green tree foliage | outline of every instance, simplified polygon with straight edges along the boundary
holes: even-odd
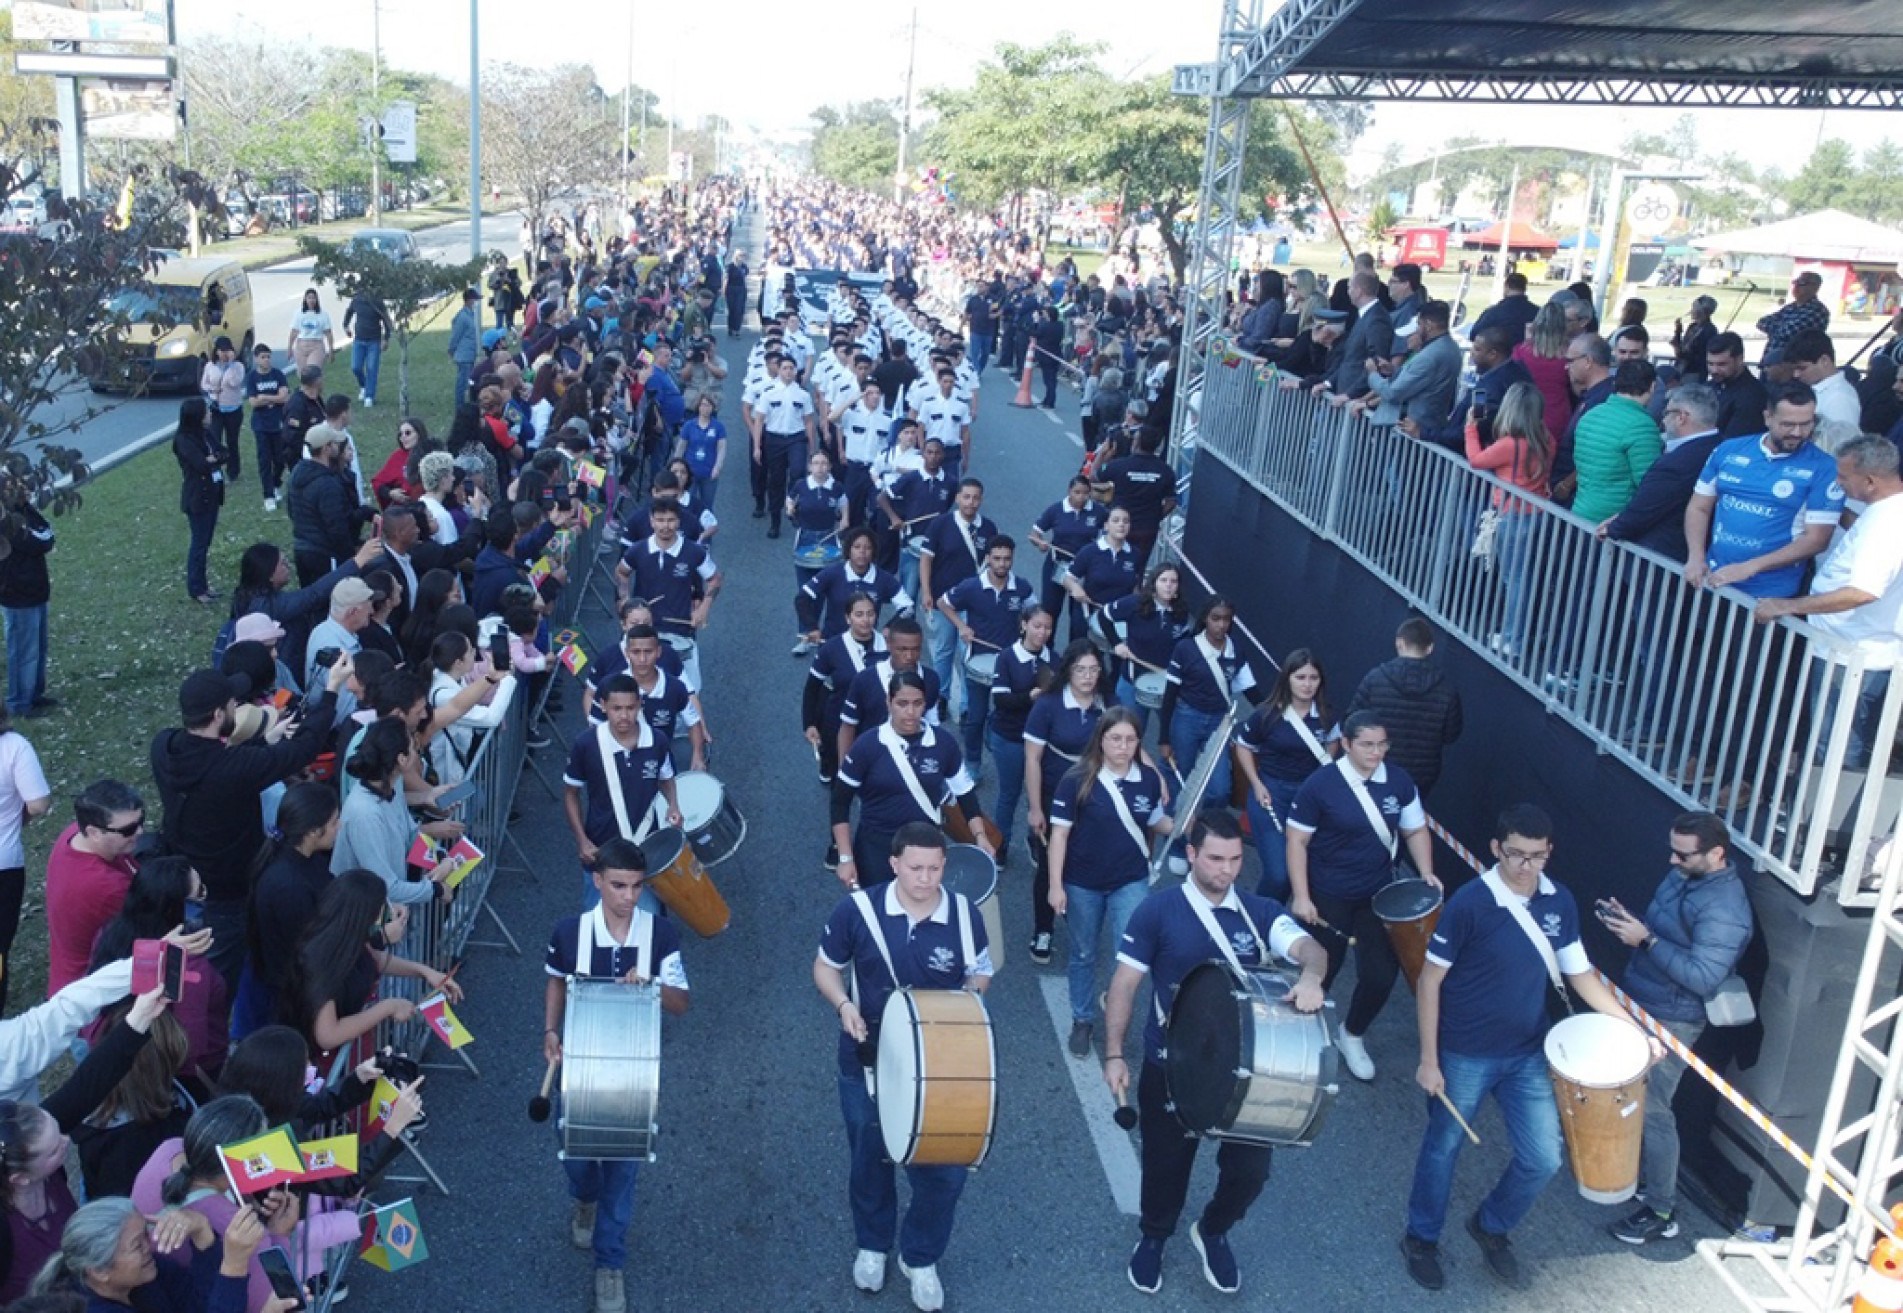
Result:
[[[1903,222],[1903,148],[1886,138],[1865,152],[1857,178],[1850,207],[1853,212],[1875,221],[1893,224]]]
[[[813,113],[812,168],[817,175],[878,194],[890,192],[898,159],[899,122],[890,102],[870,101],[848,104],[838,108],[824,106]]]
[[[1829,139],[1819,144],[1801,169],[1785,187],[1784,196],[1794,207],[1805,211],[1828,208],[1848,208],[1853,203],[1857,185],[1857,164],[1850,144],[1839,139]]]

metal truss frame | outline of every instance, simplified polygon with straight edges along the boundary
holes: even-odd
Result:
[[[1825,80],[1779,81],[1650,81],[1634,78],[1572,77],[1554,74],[1518,75],[1496,71],[1464,73],[1408,74],[1385,72],[1299,72],[1245,78],[1233,94],[1253,98],[1336,99],[1642,107],[1903,110],[1903,81],[1842,83]]]

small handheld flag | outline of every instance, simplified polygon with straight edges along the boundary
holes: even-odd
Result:
[[[230,1145],[219,1146],[219,1154],[235,1193],[245,1196],[267,1192],[276,1187],[299,1179],[306,1167],[289,1125],[271,1128],[262,1134]]]
[[[453,1052],[473,1042],[473,1036],[454,1013],[444,995],[438,992],[422,1002],[418,1009],[430,1028]]]

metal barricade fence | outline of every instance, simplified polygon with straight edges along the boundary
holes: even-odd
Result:
[[[1201,402],[1201,445],[1213,456],[1305,525],[1343,548],[1443,627],[1594,739],[1598,750],[1620,758],[1685,805],[1718,811],[1755,861],[1807,896],[1826,873],[1841,872],[1840,900],[1858,904],[1873,896],[1861,879],[1876,848],[1895,833],[1903,780],[1890,777],[1903,688],[1859,651],[1797,621],[1758,622],[1754,599],[1735,590],[1692,587],[1678,563],[1632,545],[1599,539],[1594,525],[1470,466],[1462,456],[1350,415],[1281,382],[1275,370],[1220,347]]]

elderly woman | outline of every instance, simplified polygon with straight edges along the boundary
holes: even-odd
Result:
[[[1707,354],[1711,340],[1718,334],[1712,319],[1719,305],[1711,295],[1701,295],[1693,301],[1689,313],[1691,322],[1675,321],[1672,344],[1682,381],[1704,381],[1708,375]]]
[[[169,1209],[149,1221],[130,1199],[112,1197],[86,1204],[67,1224],[56,1253],[35,1281],[36,1293],[75,1292],[85,1297],[87,1310],[127,1307],[155,1313],[243,1313],[247,1306],[247,1274],[267,1234],[259,1213],[248,1207],[235,1216],[222,1241],[203,1214],[184,1209]],[[299,1306],[294,1300],[270,1298],[261,1306],[265,1313],[279,1313]],[[188,1246],[189,1263],[158,1262],[155,1255],[173,1253]]]

